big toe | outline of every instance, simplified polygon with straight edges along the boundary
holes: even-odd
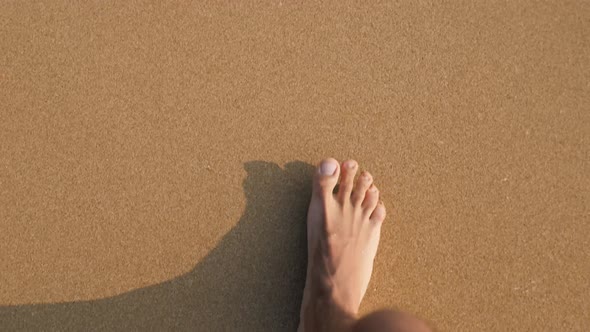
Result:
[[[322,161],[316,169],[316,173],[314,179],[314,192],[324,197],[332,194],[335,187],[338,181],[340,169],[338,161],[333,158],[327,158]]]

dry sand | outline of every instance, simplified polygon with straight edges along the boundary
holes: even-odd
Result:
[[[304,225],[311,166],[323,157],[354,158],[374,175],[390,212],[363,312],[392,305],[426,318],[442,331],[590,331],[590,163],[590,3],[586,1],[439,1],[299,3],[284,1],[233,5],[179,1],[89,1],[83,6],[66,1],[8,1],[0,3],[0,330],[110,330],[287,331],[295,329],[305,267]]]

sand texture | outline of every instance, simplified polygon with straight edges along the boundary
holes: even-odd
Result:
[[[402,308],[430,321],[441,331],[590,331],[590,1],[569,1],[311,1],[148,1],[6,1],[0,2],[0,330],[121,331],[146,330],[249,331],[294,331],[305,274],[305,219],[313,165],[323,157],[354,158],[374,175],[389,213],[363,313],[383,307]]]

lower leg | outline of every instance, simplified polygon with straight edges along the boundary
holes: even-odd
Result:
[[[383,310],[374,312],[356,321],[351,330],[351,332],[430,332],[432,331],[426,323],[406,313],[387,310]]]

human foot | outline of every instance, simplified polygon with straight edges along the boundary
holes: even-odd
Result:
[[[300,317],[299,332],[340,330],[353,323],[366,290],[372,273],[373,263],[379,241],[381,225],[385,217],[385,208],[379,198],[379,193],[373,182],[372,176],[367,172],[362,172],[355,182],[358,165],[356,161],[349,160],[339,165],[336,159],[323,160],[315,173],[312,196],[307,218],[308,242],[308,267]],[[333,193],[337,184],[338,191]]]

